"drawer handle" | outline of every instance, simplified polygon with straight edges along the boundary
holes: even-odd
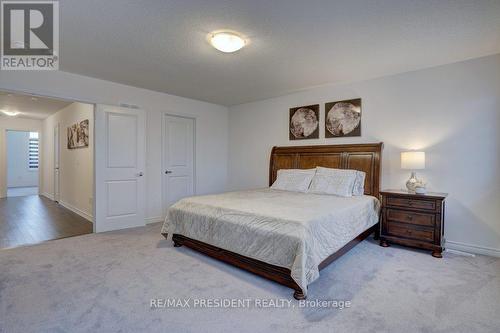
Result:
[[[413,221],[413,216],[411,215],[407,215],[407,219],[411,221],[412,219]]]
[[[413,206],[413,202],[411,201],[409,201],[408,204],[409,206]]]
[[[412,230],[407,230],[407,232],[410,236],[412,234]]]

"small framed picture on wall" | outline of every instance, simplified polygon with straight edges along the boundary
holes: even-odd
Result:
[[[86,119],[67,128],[67,148],[70,149],[85,148],[89,146],[89,121],[90,120]]]
[[[304,106],[291,108],[289,111],[289,139],[292,140],[315,139],[319,139],[319,103],[314,105]]]
[[[344,100],[343,101],[331,102],[325,104],[325,138],[344,137],[361,136],[361,99]]]

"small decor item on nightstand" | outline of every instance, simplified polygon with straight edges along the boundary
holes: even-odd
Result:
[[[428,191],[426,191],[425,183],[421,182],[423,181],[418,181],[415,186],[415,193],[418,194],[424,194]]]
[[[418,186],[420,193],[425,193],[425,182],[416,178],[416,172],[413,170],[425,169],[425,152],[411,151],[407,152],[401,152],[401,168],[404,169],[412,170],[410,178],[406,183],[407,188],[409,193],[415,193]]]

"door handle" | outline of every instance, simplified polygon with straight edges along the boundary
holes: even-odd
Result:
[[[137,175],[138,177],[142,177],[144,175],[143,172],[139,172]]]
[[[171,170],[167,170],[166,169],[165,174],[170,174],[173,172]]]

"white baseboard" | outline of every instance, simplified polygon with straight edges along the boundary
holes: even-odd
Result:
[[[58,203],[60,204],[64,207],[70,210],[93,223],[94,221],[93,216],[65,202],[61,201]],[[157,217],[151,217],[145,218],[145,224],[150,224],[154,223],[163,222],[164,218],[160,216],[155,216]],[[45,192],[40,195],[42,195],[50,199],[50,200],[54,200],[54,196],[51,194]]]
[[[51,200],[54,201],[54,197],[53,195],[46,192],[42,192],[44,193],[41,193],[41,195],[46,197]]]
[[[469,257],[476,257],[476,255],[472,253],[460,251],[458,250],[447,248],[446,247],[445,252],[446,252],[458,255]]]
[[[93,216],[63,201],[59,201],[59,204],[64,207],[72,211],[82,217],[93,223],[94,221]]]
[[[151,217],[145,218],[145,224],[150,224],[154,223],[163,222],[163,217],[159,216],[155,217]]]
[[[452,241],[447,240],[445,244],[445,248],[448,249],[467,253],[478,254],[496,257],[500,257],[500,249],[491,248],[487,247],[458,242]]]

